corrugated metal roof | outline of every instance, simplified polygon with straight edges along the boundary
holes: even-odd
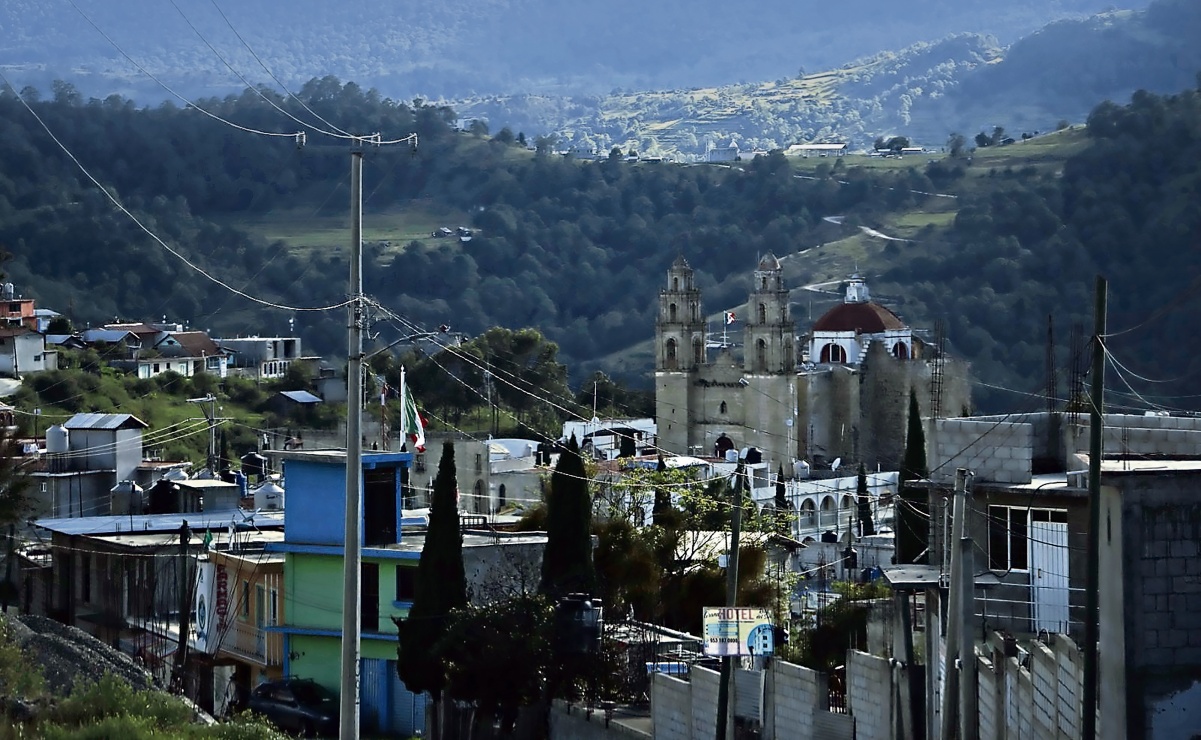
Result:
[[[281,391],[280,394],[295,402],[307,404],[318,403],[322,402],[321,398],[305,390],[296,390],[294,391]]]
[[[150,427],[147,423],[130,414],[88,413],[79,413],[70,418],[64,425],[68,429],[107,429],[111,430],[140,428],[144,429]]]
[[[190,513],[156,514],[135,516],[121,515],[43,519],[34,521],[35,526],[51,532],[73,536],[130,533],[146,534],[178,531],[185,519],[193,532],[227,527],[232,521],[240,525],[251,513],[231,508],[219,511]],[[260,529],[274,529],[284,526],[284,511],[260,511],[253,515],[254,524]]]

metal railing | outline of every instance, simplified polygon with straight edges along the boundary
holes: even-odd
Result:
[[[282,665],[283,637],[281,633],[267,630],[266,626],[257,626],[249,622],[243,622],[235,617],[232,623],[228,626],[220,647],[223,651],[267,665]]]

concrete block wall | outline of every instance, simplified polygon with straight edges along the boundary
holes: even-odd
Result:
[[[716,733],[717,710],[720,680],[719,672],[695,666],[691,669],[691,719],[692,737],[697,739],[714,737]]]
[[[1031,424],[1000,420],[969,419],[936,419],[928,443],[928,468],[935,472],[931,477],[938,482],[951,482],[956,468],[965,467],[975,472],[977,480],[1012,484],[1029,483],[1032,477],[1032,428]]]
[[[848,650],[846,666],[848,711],[854,717],[857,740],[890,740],[893,736],[893,695],[890,666],[888,659],[855,650]]]
[[[692,740],[692,703],[690,683],[661,673],[656,673],[652,675],[651,690],[651,709],[653,736],[661,740]]]
[[[764,740],[786,740],[790,738],[805,738],[816,737],[814,723],[815,713],[824,710],[826,703],[827,680],[825,675],[811,669],[782,661],[774,661],[766,679],[767,690],[771,695],[764,703],[769,709],[764,716]]]
[[[991,659],[977,653],[977,676],[978,680],[977,703],[979,716],[978,725],[978,740],[1003,740],[1001,733],[1004,726],[1001,711],[1002,699],[1001,682]]]

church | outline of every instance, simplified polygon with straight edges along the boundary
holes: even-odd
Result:
[[[846,467],[863,462],[869,469],[898,469],[903,454],[910,390],[916,393],[922,414],[952,416],[970,412],[970,383],[967,364],[941,355],[935,347],[921,340],[892,310],[872,300],[865,280],[856,274],[847,281],[844,301],[816,320],[805,335],[797,336],[789,293],[778,258],[769,254],[757,264],[742,326],[741,352],[710,337],[694,272],[682,255],[668,269],[666,286],[660,291],[655,336],[656,417],[659,447],[676,454],[721,455],[727,449],[756,448],[773,470],[781,465],[791,473],[795,461],[805,461],[815,468],[827,468],[837,459]]]

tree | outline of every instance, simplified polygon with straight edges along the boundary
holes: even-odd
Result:
[[[898,504],[895,516],[897,523],[896,548],[896,561],[901,564],[924,562],[928,541],[928,503],[925,489],[910,484],[915,481],[925,479],[928,475],[924,434],[916,392],[911,388],[906,440],[899,480]]]
[[[67,317],[59,315],[52,318],[49,323],[47,329],[47,334],[70,334],[74,331],[70,321]]]
[[[597,586],[593,557],[591,534],[592,505],[587,475],[574,433],[562,453],[552,474],[547,499],[547,543],[543,557],[540,592],[552,598],[559,598],[572,593],[592,594]]]
[[[6,610],[11,600],[17,599],[17,590],[12,571],[15,558],[14,552],[13,525],[22,519],[29,507],[28,491],[32,482],[23,465],[32,459],[21,455],[22,451],[14,432],[0,431],[0,527],[6,530],[7,551],[5,555],[5,569],[0,586],[0,608]]]
[[[859,537],[874,536],[875,530],[867,481],[866,471],[864,466],[861,462],[859,466],[857,485],[857,500],[859,527]]]
[[[963,156],[967,141],[965,136],[957,132],[950,135],[947,142],[947,146],[951,157],[955,158],[959,158]]]
[[[670,491],[661,486],[657,486],[654,491],[653,520],[655,524],[662,525],[667,515],[671,508],[671,496]],[[656,472],[660,474],[666,473],[668,469],[665,462],[664,456],[661,452],[658,457]]]
[[[991,139],[987,133],[979,132],[974,138],[977,147],[982,148],[989,147],[992,143]]]
[[[406,618],[392,617],[399,634],[397,671],[401,679],[412,693],[428,691],[435,702],[433,737],[439,737],[438,727],[441,707],[441,693],[446,684],[446,664],[441,642],[448,629],[448,619],[453,610],[465,608],[468,601],[457,502],[457,487],[453,443],[446,440],[435,480],[427,535],[417,567],[413,604]]]

